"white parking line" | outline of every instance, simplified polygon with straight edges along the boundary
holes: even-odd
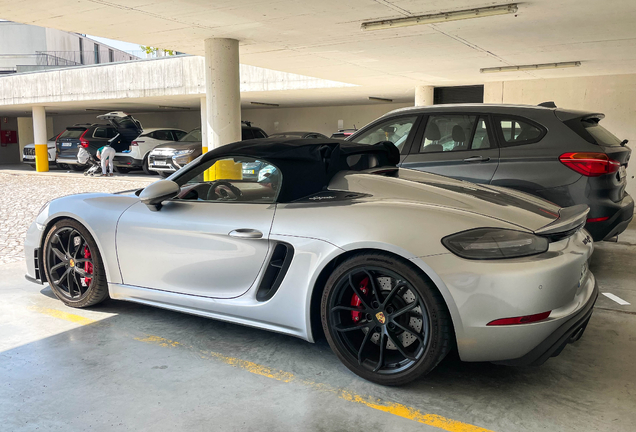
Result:
[[[602,293],[603,295],[619,304],[620,305],[630,305],[630,303],[611,293]]]

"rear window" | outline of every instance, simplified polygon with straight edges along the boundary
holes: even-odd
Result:
[[[84,133],[85,129],[67,129],[61,134],[59,138],[67,138],[76,139],[78,138]]]
[[[600,122],[593,120],[585,120],[581,121],[582,125],[587,133],[591,135],[597,144],[605,146],[621,146],[621,140],[598,123]]]

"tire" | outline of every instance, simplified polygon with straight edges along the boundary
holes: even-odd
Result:
[[[58,164],[58,167],[63,170],[68,170],[69,168],[70,167],[66,164]]]
[[[169,177],[172,173],[173,172],[159,171],[158,174],[159,174],[161,178],[165,179]]]
[[[155,173],[149,169],[148,162],[148,157],[146,156],[143,160],[142,164],[142,168],[143,172],[147,175],[151,175]]]
[[[116,167],[116,171],[122,174],[126,174],[130,172],[131,170],[129,168],[121,167]]]
[[[455,342],[448,310],[441,295],[434,285],[423,276],[419,270],[411,264],[386,253],[357,253],[339,265],[327,280],[321,302],[321,319],[324,332],[330,347],[347,368],[364,379],[383,385],[393,386],[405,384],[432,371],[448,353]]]
[[[104,266],[96,243],[86,228],[80,223],[71,219],[63,219],[56,222],[47,232],[43,247],[43,266],[47,280],[53,292],[62,302],[71,307],[82,308],[96,305],[109,297]],[[81,282],[82,276],[87,280],[86,275],[92,276],[85,287]],[[91,264],[92,268],[88,267],[85,263]],[[75,243],[77,237],[81,240]]]
[[[82,165],[74,164],[69,166],[72,167],[70,168],[74,171],[83,171],[86,167]]]

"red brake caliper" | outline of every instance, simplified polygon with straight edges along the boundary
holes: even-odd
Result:
[[[369,278],[365,277],[361,282],[359,287],[361,292],[366,295],[368,291],[367,287],[369,282]],[[361,304],[361,300],[357,294],[353,294],[351,301],[351,305],[358,308]],[[359,312],[351,311],[353,322],[358,322],[361,318],[361,313]]]
[[[84,265],[84,271],[88,274],[93,274],[93,264],[89,262],[85,262]],[[83,249],[85,259],[90,259],[91,257],[90,251],[87,245],[84,245],[84,251]],[[85,277],[84,281],[85,281],[86,286],[90,286],[92,279],[91,277]]]

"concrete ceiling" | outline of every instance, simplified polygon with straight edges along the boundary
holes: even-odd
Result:
[[[310,1],[286,0],[71,0],[18,2],[14,0],[0,0],[0,18],[30,24],[89,34],[203,55],[203,40],[212,37],[237,38],[240,42],[241,63],[364,86],[374,96],[403,100],[412,97],[414,87],[419,84],[458,85],[517,79],[636,73],[636,0],[601,2],[594,0],[533,0],[520,3],[518,13],[443,23],[369,32],[360,32],[360,22],[508,3],[502,2],[459,0],[332,0]],[[488,74],[480,74],[479,68],[581,60],[582,64],[579,68]],[[358,93],[364,89],[349,90]]]

